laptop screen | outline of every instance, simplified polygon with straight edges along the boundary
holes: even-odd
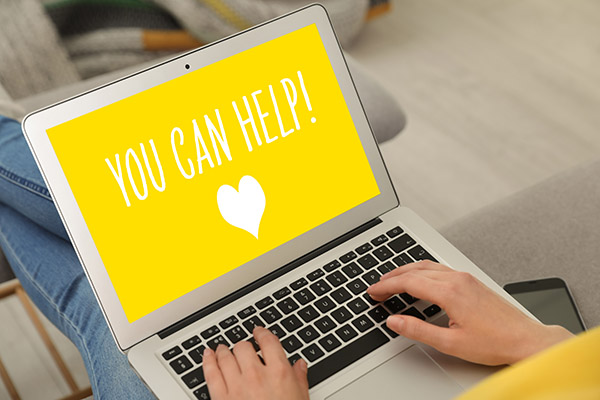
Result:
[[[379,195],[380,191],[315,24],[305,27],[56,126],[46,131],[129,322],[133,322],[178,298],[363,203]]]

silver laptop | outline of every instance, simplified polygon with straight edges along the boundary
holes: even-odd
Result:
[[[472,274],[520,308],[502,289],[413,212],[400,206],[329,20],[323,7],[315,4],[29,115],[23,122],[25,134],[119,348],[128,355],[131,365],[159,399],[209,399],[202,367],[203,348],[251,340],[253,326],[264,325],[279,337],[291,363],[300,358],[307,360],[311,399],[393,398],[451,398],[496,369],[471,365],[396,335],[385,326],[386,316],[398,312],[443,325],[448,319],[439,307],[404,293],[377,304],[364,291],[384,273],[416,260],[432,259]]]

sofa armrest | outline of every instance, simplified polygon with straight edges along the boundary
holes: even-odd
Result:
[[[600,325],[600,292],[597,286],[600,281],[600,160],[570,170],[470,215],[442,230],[444,236],[501,285],[509,282],[557,276],[565,280],[570,288],[588,328]]]

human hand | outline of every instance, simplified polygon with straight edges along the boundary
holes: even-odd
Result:
[[[429,261],[421,261],[398,268],[382,276],[380,281],[366,290],[374,300],[382,301],[394,294],[406,292],[414,296],[437,304],[445,310],[449,318],[449,327],[440,327],[410,316],[392,315],[387,320],[388,327],[401,335],[427,344],[444,353],[477,363],[491,365],[512,364],[572,336],[570,332],[559,326],[546,326],[530,318],[468,273],[456,271],[446,266]]]
[[[215,352],[207,348],[203,354],[204,366],[204,373],[211,398],[215,400],[254,399],[267,400],[274,399],[305,400],[309,399],[308,393],[307,366],[306,362],[301,359],[291,366],[277,337],[268,330],[261,327],[256,327],[253,332],[255,340],[259,344],[264,362],[262,363],[250,342],[244,341],[236,343],[232,353],[225,345],[219,345]]]

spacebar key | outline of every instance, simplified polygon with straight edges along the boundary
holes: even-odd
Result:
[[[353,342],[339,351],[331,355],[308,369],[308,381],[311,388],[373,351],[386,343],[390,340],[380,329],[376,328],[364,336]]]

